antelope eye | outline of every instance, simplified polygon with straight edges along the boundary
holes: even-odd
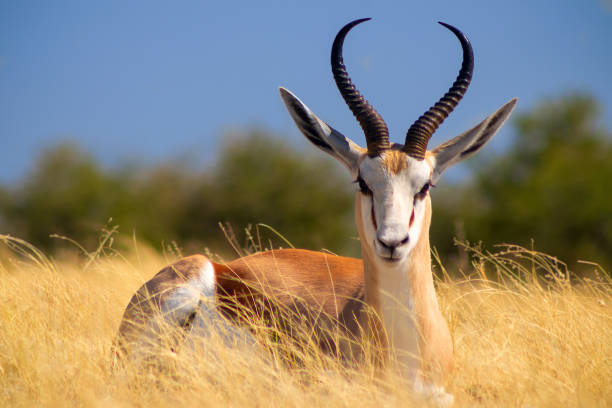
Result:
[[[373,193],[372,192],[360,175],[357,180],[361,193],[365,195],[370,195]]]
[[[431,184],[430,182],[427,182],[422,188],[415,196],[415,199],[421,200],[424,199],[428,192],[430,188]]]

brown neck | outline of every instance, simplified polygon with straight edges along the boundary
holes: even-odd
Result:
[[[421,380],[423,375],[437,382],[441,374],[452,368],[452,343],[446,322],[440,312],[432,277],[429,237],[429,229],[431,218],[431,203],[429,195],[426,199],[426,208],[420,235],[415,246],[405,261],[398,265],[389,265],[376,257],[370,242],[365,242],[361,214],[361,206],[359,197],[356,204],[357,225],[362,239],[362,255],[364,267],[365,300],[378,317],[379,324],[372,324],[372,319],[362,320],[362,325],[368,328],[369,335],[386,350],[384,359],[389,361],[389,366],[395,367],[406,379]]]

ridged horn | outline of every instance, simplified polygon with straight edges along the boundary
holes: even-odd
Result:
[[[455,81],[447,93],[433,106],[413,123],[407,133],[406,140],[403,150],[410,156],[418,160],[423,160],[426,152],[428,141],[439,126],[449,115],[455,108],[466,92],[470,83],[472,77],[474,62],[473,51],[470,43],[468,39],[460,30],[446,23],[440,22],[438,23],[447,28],[455,34],[461,43],[463,51],[463,60],[461,68]]]
[[[375,156],[384,150],[390,148],[389,135],[388,129],[380,114],[376,111],[357,89],[350,79],[343,61],[342,50],[345,37],[350,30],[355,26],[363,22],[370,20],[370,18],[363,18],[351,22],[344,26],[337,34],[333,43],[331,54],[331,63],[333,75],[337,86],[346,103],[358,121],[365,135],[368,153],[369,156]]]

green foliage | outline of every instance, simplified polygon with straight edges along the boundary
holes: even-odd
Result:
[[[113,199],[108,194],[114,191],[113,180],[105,176],[97,164],[92,158],[68,144],[63,144],[42,155],[33,172],[15,192],[13,199],[6,204],[4,221],[9,232],[15,233],[43,246],[50,246],[49,234],[57,232],[73,237],[81,237],[84,232],[99,228],[94,222],[102,223],[108,219],[109,206]]]
[[[70,143],[61,144],[43,153],[32,172],[19,188],[0,190],[0,231],[21,237],[44,248],[54,250],[65,245],[62,241],[50,238],[50,234],[66,236],[91,249],[95,248],[102,229],[118,224],[120,232],[131,234],[156,246],[175,240],[192,251],[207,246],[217,252],[228,253],[230,246],[219,227],[219,222],[230,223],[240,244],[245,243],[243,228],[260,223],[269,225],[280,231],[296,246],[318,249],[325,248],[335,251],[357,253],[358,242],[349,238],[356,235],[351,218],[352,194],[344,173],[339,175],[334,165],[320,156],[313,157],[290,148],[278,139],[260,132],[253,132],[246,136],[229,138],[225,143],[216,162],[203,172],[172,162],[150,168],[103,169],[93,158]],[[265,245],[272,234],[261,233]]]
[[[472,241],[482,241],[487,244],[513,243],[530,247],[532,238],[537,249],[553,254],[576,267],[577,260],[596,261],[609,266],[612,260],[612,190],[608,184],[612,178],[612,136],[598,126],[599,109],[595,100],[586,95],[574,94],[555,100],[545,101],[532,111],[515,115],[516,138],[511,148],[500,156],[479,163],[474,181],[454,192],[454,196],[434,197],[438,210],[445,222],[459,225],[459,234]]]
[[[325,248],[335,251],[357,250],[358,244],[349,238],[356,235],[352,219],[353,200],[349,181],[345,174],[339,173],[335,164],[320,155],[314,156],[297,151],[275,138],[271,138],[260,132],[255,132],[245,139],[228,138],[222,148],[216,164],[210,172],[207,182],[194,192],[186,207],[186,215],[179,226],[180,235],[195,239],[199,236],[214,236],[218,229],[217,222],[227,222],[240,227],[261,223],[270,225],[287,237],[296,247]]]

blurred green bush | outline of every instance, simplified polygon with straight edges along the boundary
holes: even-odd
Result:
[[[612,264],[612,188],[612,180],[612,134],[600,125],[600,107],[590,95],[575,93],[556,99],[543,101],[532,111],[515,114],[513,122],[515,133],[512,145],[500,154],[482,153],[472,160],[474,177],[465,183],[434,193],[435,211],[432,234],[441,253],[452,253],[452,242],[442,237],[442,231],[452,226],[455,236],[474,242],[481,241],[490,248],[492,244],[509,243],[531,247],[533,242],[536,249],[549,253],[577,268],[577,260],[597,261],[609,271]]]
[[[352,220],[353,192],[346,175],[337,171],[336,164],[311,150],[305,153],[292,148],[279,138],[260,131],[252,131],[245,135],[226,137],[216,160],[202,171],[179,162],[172,162],[152,167],[126,167],[118,169],[103,169],[93,157],[69,142],[48,149],[39,158],[33,171],[17,186],[0,189],[0,232],[16,235],[52,252],[67,245],[50,234],[68,237],[91,250],[96,248],[103,229],[118,225],[120,232],[135,236],[157,247],[176,241],[189,252],[207,248],[227,255],[231,246],[218,224],[222,222],[241,247],[248,247],[244,228],[260,223],[267,224],[279,231],[295,246],[358,254],[358,241],[349,238],[357,235]],[[265,240],[276,238],[264,228],[257,237]],[[254,227],[251,235],[257,235]]]

